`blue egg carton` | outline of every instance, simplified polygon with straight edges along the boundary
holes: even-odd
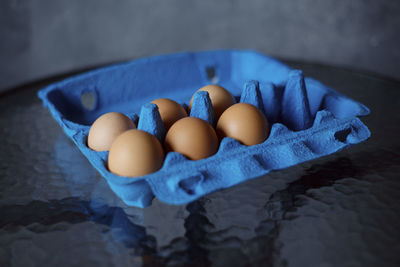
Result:
[[[173,54],[145,58],[94,70],[51,85],[39,91],[39,96],[54,118],[92,164],[107,181],[112,190],[128,205],[143,207],[150,205],[154,196],[164,202],[172,204],[185,204],[216,190],[223,189],[266,174],[273,170],[278,170],[303,162],[331,154],[345,147],[362,142],[370,136],[369,129],[356,117],[370,114],[368,108],[311,78],[304,77],[301,71],[295,70],[272,58],[253,51],[228,50]],[[157,98],[171,98],[186,107],[191,97],[196,90],[210,83],[216,83],[228,89],[235,97],[237,101],[253,104],[263,111],[269,122],[271,130],[269,138],[263,143],[247,147],[230,138],[225,138],[221,141],[218,152],[213,156],[197,161],[188,160],[181,153],[171,152],[167,154],[162,168],[154,173],[138,178],[120,177],[109,172],[107,165],[108,152],[97,152],[87,148],[87,138],[90,127],[94,120],[104,113],[114,111],[124,113],[134,121],[138,128],[155,135],[162,143],[165,133],[157,107],[148,103]],[[195,95],[190,115],[204,119],[215,127],[216,121],[208,93],[200,92]],[[95,99],[93,108],[87,109],[82,103],[82,97],[90,93]]]

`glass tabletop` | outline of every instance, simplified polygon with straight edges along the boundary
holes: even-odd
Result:
[[[231,188],[213,193],[187,205],[179,206],[167,205],[154,198],[151,206],[143,209],[128,206],[121,202],[74,144],[66,137],[36,96],[36,91],[55,79],[30,85],[0,96],[0,136],[1,140],[0,159],[0,266],[230,266],[400,266],[400,260],[400,151],[400,82],[350,70],[298,62],[285,62],[291,66],[303,70],[305,75],[317,79],[340,92],[368,106],[372,114],[361,119],[370,129],[372,136],[365,142],[328,156],[266,175]]]

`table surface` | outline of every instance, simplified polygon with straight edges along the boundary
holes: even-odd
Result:
[[[222,191],[216,192],[187,205],[171,206],[154,199],[151,206],[143,209],[130,207],[121,202],[52,118],[36,96],[36,91],[50,81],[24,87],[0,97],[0,136],[1,140],[0,159],[0,266],[182,266],[270,266],[400,266],[400,143],[398,139],[400,127],[400,82],[340,68],[295,62],[285,62],[293,67],[302,69],[306,75],[318,79],[329,86],[366,105],[371,109],[371,115],[361,118],[371,131],[371,139],[332,155],[288,168]]]

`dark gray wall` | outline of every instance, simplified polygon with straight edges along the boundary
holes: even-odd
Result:
[[[221,48],[233,48],[254,49],[278,57],[326,63],[372,71],[400,79],[400,51],[400,1],[342,0],[317,1],[313,0],[296,0],[269,1],[253,0],[248,1],[224,0],[217,1],[141,0],[64,0],[2,0],[0,4],[0,35],[2,39],[0,43],[0,91],[20,84],[52,75],[105,63],[139,57],[186,50],[199,50]]]

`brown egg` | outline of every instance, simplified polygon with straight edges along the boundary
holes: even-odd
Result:
[[[161,98],[153,101],[151,103],[155,104],[158,106],[159,112],[165,128],[167,130],[171,127],[173,123],[182,118],[187,117],[187,113],[186,111],[181,105],[174,101],[170,99],[165,98]]]
[[[192,160],[197,160],[209,157],[217,152],[219,144],[217,136],[212,126],[204,120],[193,117],[187,117],[175,122],[166,134],[165,143],[166,151],[175,151],[180,153]]]
[[[210,100],[211,100],[215,115],[217,119],[219,118],[224,111],[232,105],[236,103],[235,99],[234,98],[229,91],[222,87],[223,86],[216,85],[212,84],[214,85],[208,85],[201,88],[197,91],[195,92],[202,91],[207,91],[209,94]],[[192,104],[194,96],[195,95],[193,95],[190,102],[189,109],[191,109]]]
[[[164,152],[162,146],[156,137],[144,131],[134,129],[125,132],[116,138],[111,146],[108,157],[108,168],[113,173],[121,176],[134,177],[141,176],[155,172],[161,168],[164,160]]]
[[[108,151],[113,141],[122,133],[128,130],[136,128],[135,124],[126,116],[121,113],[117,112],[111,112],[103,115],[98,118],[92,125],[89,132],[87,141],[88,147],[96,151]]]
[[[231,137],[248,146],[255,145],[261,143],[266,140],[269,135],[269,125],[267,120],[263,113],[259,109],[253,105],[245,103],[239,103],[232,106],[225,111],[221,116],[217,123],[217,127],[216,127],[218,136],[221,140],[224,137]]]

